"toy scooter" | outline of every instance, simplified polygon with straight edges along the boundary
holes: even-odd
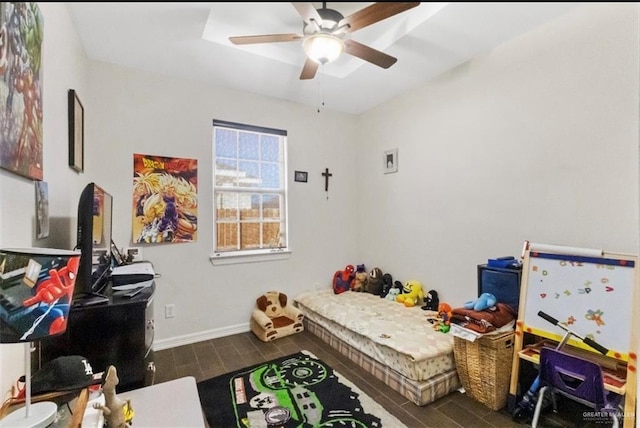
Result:
[[[522,422],[531,420],[533,416],[536,404],[538,393],[540,386],[540,377],[537,376],[530,387],[521,400],[514,411],[512,416],[513,420]],[[558,344],[555,349],[559,350],[564,346],[571,336],[574,336],[604,355],[610,351],[608,349],[589,338],[580,335],[559,322],[559,321],[540,310],[537,315],[541,317],[552,324],[557,326],[566,332],[561,340]]]

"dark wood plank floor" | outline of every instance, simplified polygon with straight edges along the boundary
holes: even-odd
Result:
[[[463,427],[483,428],[504,427],[522,428],[528,425],[515,423],[506,411],[494,411],[460,392],[454,392],[425,406],[417,406],[369,374],[315,336],[305,331],[267,343],[260,341],[250,332],[210,340],[155,352],[156,371],[153,382],[159,383],[186,376],[194,376],[198,381],[307,349],[351,381],[410,428],[432,427],[436,428]],[[602,428],[608,426],[602,424],[594,425],[584,424],[581,416],[584,409],[574,407],[569,403],[560,403],[561,415],[555,415],[549,410],[538,426],[555,428],[596,426]]]

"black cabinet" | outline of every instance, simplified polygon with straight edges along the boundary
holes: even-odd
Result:
[[[521,267],[492,267],[485,264],[477,265],[478,287],[478,297],[483,293],[489,293],[494,295],[498,302],[510,305],[517,315],[518,309],[520,294],[521,279],[522,271]]]
[[[109,303],[89,306],[72,307],[69,316],[67,330],[62,335],[42,340],[40,344],[41,364],[63,355],[82,355],[88,359],[95,373],[104,371],[110,364],[117,368],[119,380],[117,391],[122,392],[146,386],[149,371],[154,370],[152,348],[154,336],[153,305],[154,284],[131,298],[123,296],[123,292],[113,292],[109,290],[105,293],[109,298]]]

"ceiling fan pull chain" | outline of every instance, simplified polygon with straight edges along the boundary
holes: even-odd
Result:
[[[317,92],[318,102],[317,113],[321,113],[321,107],[324,107],[325,103],[324,100],[324,94],[322,88],[322,64],[321,66],[319,74],[318,72],[317,87]]]

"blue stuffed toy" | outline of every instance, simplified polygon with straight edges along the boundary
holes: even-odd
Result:
[[[496,297],[490,293],[483,293],[475,300],[466,302],[464,305],[464,309],[472,309],[476,311],[482,311],[490,308],[496,305],[497,301]]]

